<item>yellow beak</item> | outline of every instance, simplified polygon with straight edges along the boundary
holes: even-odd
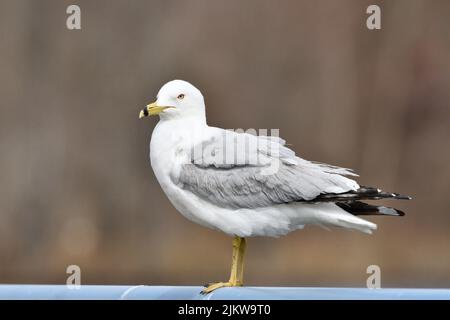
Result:
[[[157,115],[164,111],[164,110],[168,108],[173,108],[169,106],[157,106],[155,101],[145,107],[144,109],[140,111],[139,115],[139,119],[143,118],[144,117],[155,115]]]

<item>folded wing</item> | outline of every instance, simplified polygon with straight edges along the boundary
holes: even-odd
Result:
[[[220,130],[209,139],[194,147],[191,153],[190,162],[182,166],[181,171],[171,178],[182,188],[191,192],[201,198],[222,207],[233,208],[254,208],[299,201],[312,201],[322,195],[355,192],[359,189],[359,184],[343,175],[355,175],[351,170],[319,163],[311,162],[297,157],[293,151],[286,147],[284,140],[274,137],[255,136],[249,134]]]

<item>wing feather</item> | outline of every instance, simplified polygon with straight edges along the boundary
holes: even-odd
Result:
[[[355,175],[351,170],[324,164],[311,162],[297,157],[294,152],[285,146],[285,141],[279,138],[270,138],[222,130],[222,132],[194,147],[191,151],[191,161],[183,165],[177,177],[173,179],[180,187],[191,192],[199,197],[222,207],[233,208],[256,208],[297,201],[308,201],[324,194],[337,194],[357,190],[359,184],[343,175]]]

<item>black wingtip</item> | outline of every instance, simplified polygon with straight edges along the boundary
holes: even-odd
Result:
[[[398,194],[394,193],[392,198],[400,200],[411,200],[414,199],[410,196]]]
[[[404,216],[405,214],[404,212],[395,208],[380,206],[377,207],[377,208],[380,215],[398,216]]]
[[[358,201],[347,201],[345,202],[336,202],[336,206],[337,205],[344,210],[354,215],[359,216],[369,215],[390,216],[403,216],[406,214],[402,211],[394,208],[383,206],[372,205],[364,202]]]
[[[382,191],[381,189],[376,188],[372,187],[360,186],[359,190],[353,190],[341,193],[325,193],[321,194],[315,198],[305,202],[338,202],[345,201],[368,200],[394,199],[399,200],[411,200],[412,197],[396,193]]]

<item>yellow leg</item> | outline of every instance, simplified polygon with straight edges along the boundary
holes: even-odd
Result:
[[[246,246],[246,239],[236,236],[233,240],[233,245],[232,264],[231,269],[230,278],[228,282],[221,282],[210,284],[200,293],[206,294],[223,287],[242,286],[243,284],[243,277],[244,257]]]

